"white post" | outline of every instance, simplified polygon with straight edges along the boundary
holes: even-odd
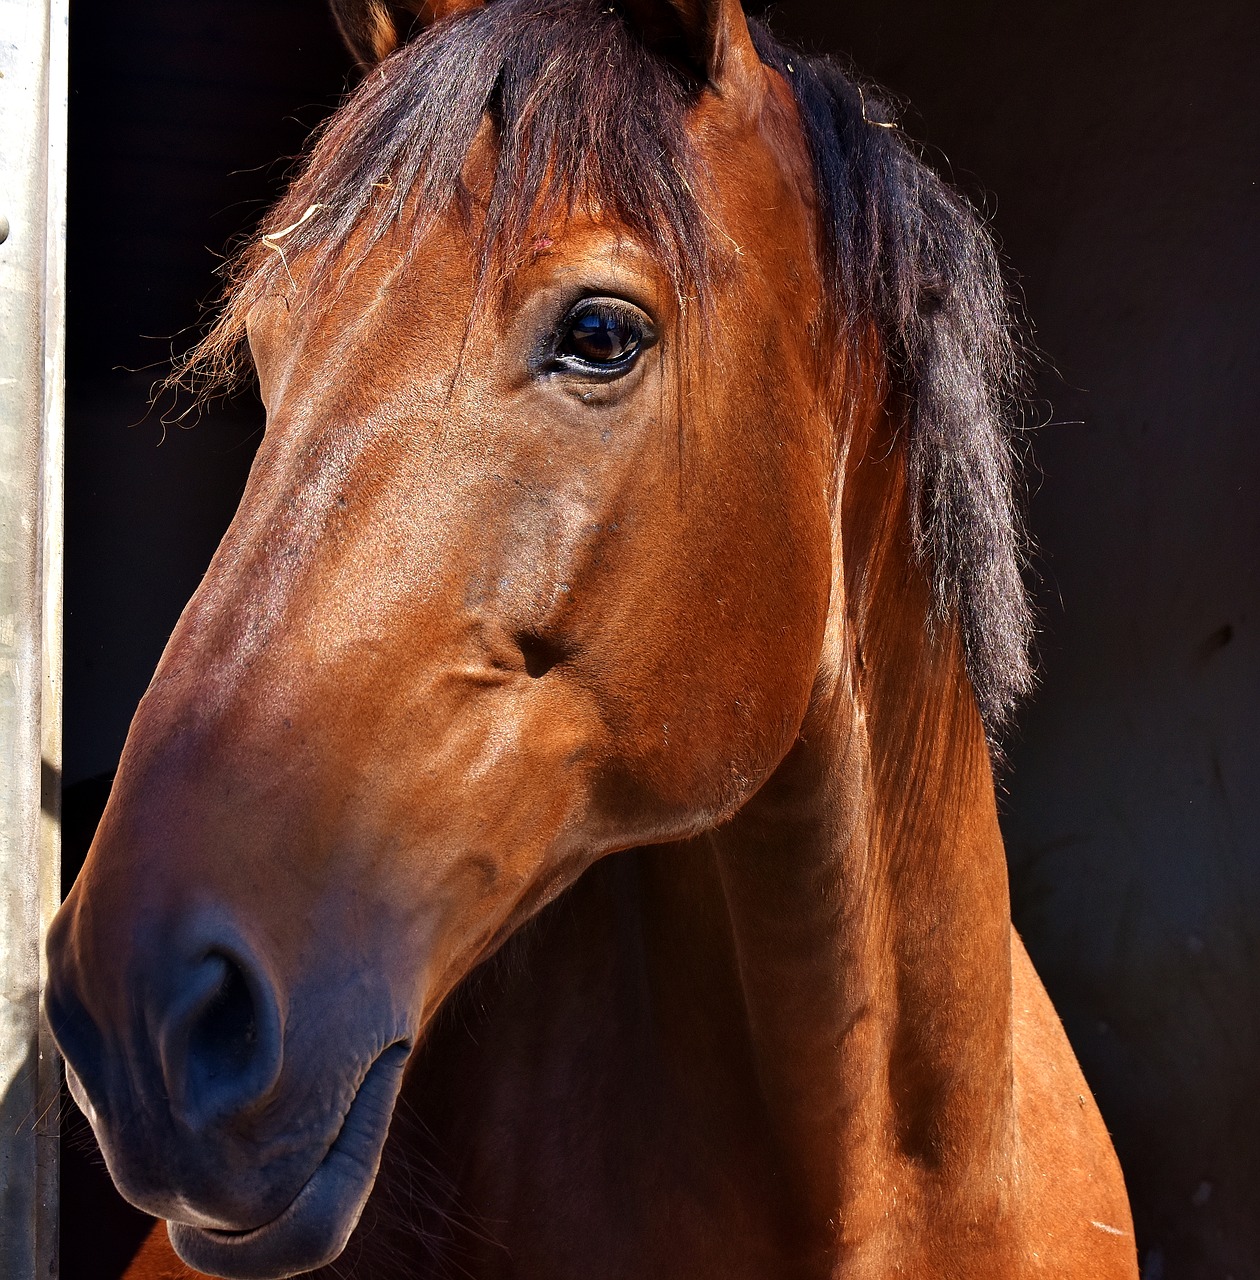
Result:
[[[57,1166],[59,1068],[39,1007],[44,979],[43,936],[59,898],[60,861],[62,489],[64,341],[64,239],[68,0],[0,0],[0,527],[0,1275],[7,1280],[56,1280],[58,1263]]]

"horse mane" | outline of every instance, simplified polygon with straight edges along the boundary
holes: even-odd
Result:
[[[179,362],[168,382],[200,391],[227,386],[241,370],[246,318],[256,302],[275,294],[316,305],[334,295],[376,244],[410,225],[410,247],[449,209],[470,213],[475,199],[462,180],[466,159],[487,120],[496,134],[497,158],[477,235],[479,290],[492,289],[526,253],[533,229],[586,202],[607,211],[639,235],[669,276],[681,305],[705,301],[716,272],[696,194],[705,177],[685,130],[686,113],[704,87],[689,72],[648,49],[609,0],[495,0],[481,8],[436,24],[375,67],[324,126],[283,198],[229,264],[223,304],[208,335]],[[873,329],[885,357],[887,391],[903,420],[914,552],[930,575],[938,618],[958,618],[968,674],[991,742],[1031,684],[1031,613],[1021,574],[1024,541],[1016,509],[1012,413],[1018,362],[1008,299],[993,241],[971,205],[943,183],[891,122],[886,105],[831,61],[790,52],[759,22],[751,24],[759,56],[792,86],[813,159],[822,243],[819,248],[831,314],[826,330],[856,350]]]
[[[791,54],[759,24],[752,23],[754,40],[761,60],[781,73],[793,89],[815,167],[828,294],[852,343],[858,339],[857,325],[874,323],[885,356],[890,388],[903,405],[912,538],[917,557],[930,573],[938,616],[959,621],[967,670],[992,744],[1031,685],[1032,612],[1022,577],[1025,538],[1016,506],[1015,414],[1020,367],[1014,319],[994,241],[973,207],[930,169],[892,121],[887,105],[831,61]]]

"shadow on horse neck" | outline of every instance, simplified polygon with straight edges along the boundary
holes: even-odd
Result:
[[[1030,679],[1006,406],[1015,362],[997,260],[979,220],[922,165],[875,100],[833,67],[788,54],[728,0],[692,6],[515,0],[418,6],[431,27],[399,47],[399,6],[336,1],[343,33],[370,73],[318,140],[286,197],[236,263],[222,316],[182,372],[219,377],[248,347],[269,419],[242,503],[138,710],[94,848],[50,935],[49,1012],[72,1083],[124,1195],[170,1223],[171,1243],[191,1266],[227,1276],[287,1276],[347,1257],[361,1272],[522,1276],[1017,1275],[1056,1239],[1058,1275],[1102,1275],[1084,1201],[1120,1240],[1128,1224],[1113,1158],[1055,1018],[1011,934],[988,745]],[[1043,1206],[1019,1184],[1028,1169],[1069,1189]],[[1037,1061],[1018,1072],[1018,1021]]]

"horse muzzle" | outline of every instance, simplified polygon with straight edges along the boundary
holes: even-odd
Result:
[[[103,952],[75,932],[69,903],[50,931],[46,1015],[65,1058],[70,1091],[92,1125],[114,1181],[125,1198],[148,1213],[168,1219],[173,1247],[188,1264],[203,1272],[243,1280],[294,1275],[329,1262],[344,1248],[372,1188],[411,1042],[387,1016],[372,1016],[370,999],[353,1002],[357,1026],[320,1018],[318,990],[286,994],[264,960],[221,913],[199,913],[172,931],[136,931],[134,948],[108,983],[102,983],[102,956],[93,954],[91,984],[83,982],[84,953]],[[330,974],[323,991],[338,989]],[[80,993],[94,991],[94,1006]]]
[[[271,1280],[307,1272],[334,1260],[344,1248],[360,1216],[375,1181],[386,1136],[410,1047],[400,1042],[387,1049],[373,1063],[356,1092],[336,1139],[298,1194],[279,1215],[260,1226],[246,1231],[228,1231],[173,1221],[168,1225],[171,1243],[184,1262],[198,1270],[234,1280]]]

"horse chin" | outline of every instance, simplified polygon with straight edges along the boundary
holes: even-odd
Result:
[[[271,1221],[245,1232],[210,1229],[174,1221],[167,1223],[171,1244],[181,1259],[195,1270],[230,1280],[271,1280],[298,1275],[332,1262],[343,1250],[360,1217],[375,1181],[386,1136],[411,1046],[401,1042],[385,1050],[372,1064],[347,1112],[341,1130],[319,1166],[289,1205]]]

